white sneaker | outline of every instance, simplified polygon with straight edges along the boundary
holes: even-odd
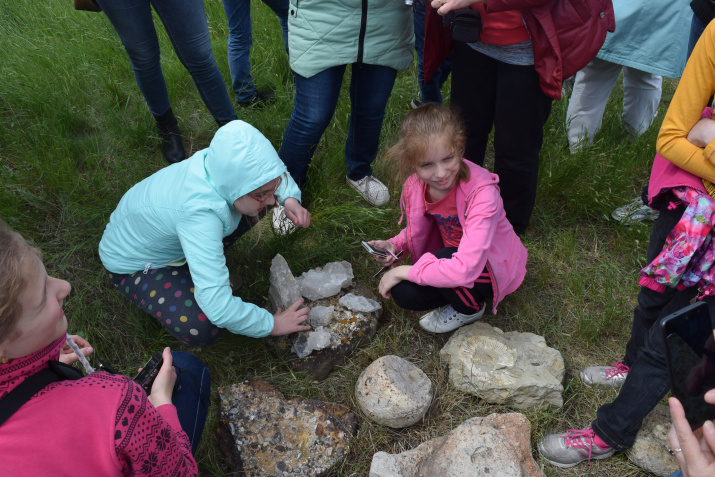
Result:
[[[444,333],[452,331],[460,327],[474,322],[478,320],[483,316],[486,307],[483,303],[480,311],[471,315],[465,315],[457,312],[451,305],[447,305],[434,310],[422,316],[418,323],[424,330],[435,333]]]
[[[291,233],[295,231],[296,227],[291,220],[286,217],[285,212],[285,208],[277,203],[273,210],[272,225],[275,232],[280,235],[286,235]]]
[[[376,206],[380,206],[386,204],[390,198],[388,189],[382,182],[370,175],[363,178],[357,181],[354,181],[346,177],[347,184],[354,189],[370,204]]]

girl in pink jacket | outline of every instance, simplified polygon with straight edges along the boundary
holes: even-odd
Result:
[[[392,297],[401,308],[418,311],[433,310],[419,319],[422,329],[436,333],[448,332],[483,317],[486,301],[491,298],[493,314],[499,302],[521,284],[526,272],[527,251],[506,218],[498,186],[498,176],[462,158],[465,145],[464,127],[456,113],[438,105],[427,104],[409,113],[401,125],[399,141],[388,152],[388,156],[397,160],[402,178],[410,174],[403,186],[401,206],[407,225],[399,234],[388,240],[377,240],[369,243],[396,253],[404,251],[411,253],[413,265],[394,266],[381,279],[379,291],[384,298]],[[393,265],[395,258],[375,258],[385,266]]]

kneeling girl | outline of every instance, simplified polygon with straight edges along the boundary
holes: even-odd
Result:
[[[414,264],[392,267],[381,279],[379,291],[384,298],[392,297],[401,308],[418,311],[434,309],[420,319],[420,327],[435,333],[447,332],[482,318],[487,300],[491,299],[494,314],[499,302],[507,295],[517,289],[524,279],[527,252],[505,214],[498,186],[498,176],[461,157],[465,146],[464,128],[456,113],[437,105],[425,105],[409,113],[401,125],[399,141],[388,152],[388,156],[397,160],[402,178],[410,174],[404,183],[400,205],[407,225],[399,234],[388,240],[378,240],[370,243],[396,252],[408,251]],[[395,258],[377,258],[383,266],[393,265]]]

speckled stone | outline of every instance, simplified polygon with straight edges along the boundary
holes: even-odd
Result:
[[[348,407],[316,400],[300,398],[287,401],[276,388],[262,380],[257,380],[219,388],[219,442],[221,449],[233,465],[233,471],[239,475],[269,477],[300,476],[322,476],[345,457],[350,440],[356,431],[356,415]]]
[[[667,476],[679,470],[678,462],[668,453],[670,446],[667,438],[672,422],[668,406],[659,404],[646,417],[643,421],[642,426],[637,435],[633,446],[627,450],[627,455],[634,464],[658,476]]]

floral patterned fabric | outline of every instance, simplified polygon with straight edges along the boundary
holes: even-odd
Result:
[[[687,187],[678,187],[670,190],[686,207],[683,216],[670,233],[661,253],[647,266],[642,270],[639,284],[661,293],[668,287],[682,289],[697,285],[702,291],[701,297],[707,295],[715,295],[715,271],[712,267],[715,257],[715,251],[712,240],[713,218],[715,211],[715,200],[706,193]],[[671,202],[667,207],[670,209],[677,207],[678,203]]]

